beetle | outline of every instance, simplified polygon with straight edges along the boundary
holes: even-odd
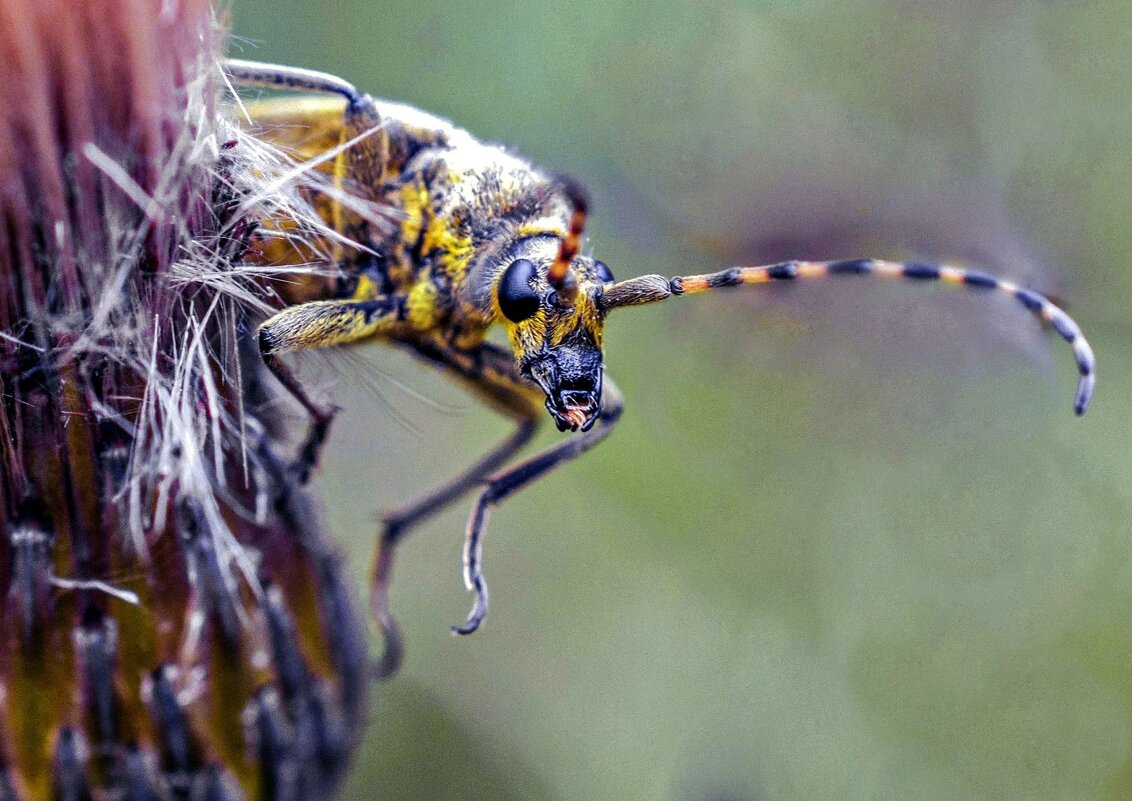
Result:
[[[306,69],[230,59],[225,70],[237,84],[299,91],[309,96],[266,99],[247,105],[256,134],[305,158],[321,162],[338,190],[314,201],[325,223],[354,247],[333,246],[331,259],[342,277],[264,320],[258,330],[260,350],[271,369],[310,413],[313,425],[301,458],[305,475],[314,465],[332,415],[312,401],[280,356],[294,351],[378,340],[403,347],[465,385],[480,400],[515,423],[514,432],[474,464],[429,494],[384,515],[371,582],[371,610],[386,639],[383,673],[395,667],[401,655],[400,634],[388,607],[388,590],[396,545],[413,527],[482,484],[468,521],[463,549],[464,581],[476,597],[466,620],[452,631],[468,635],[480,626],[488,610],[488,589],[482,569],[482,544],[489,510],[522,488],[597,445],[610,434],[623,411],[623,397],[603,368],[602,332],[607,317],[613,310],[726,288],[836,276],[876,276],[931,281],[1008,294],[1070,344],[1080,375],[1073,408],[1080,415],[1088,407],[1095,384],[1095,355],[1074,319],[1043,295],[987,273],[944,265],[862,259],[787,262],[669,278],[651,274],[617,281],[608,266],[580,249],[589,205],[585,190],[571,178],[542,170],[500,146],[481,142],[459,127],[410,106],[375,99],[335,76]],[[311,254],[281,238],[260,237],[255,246],[257,260],[272,264],[296,263]],[[534,434],[546,410],[559,430],[574,435],[524,460],[511,462]],[[346,196],[392,211],[385,223],[341,199]],[[507,331],[508,349],[486,341],[494,325]]]

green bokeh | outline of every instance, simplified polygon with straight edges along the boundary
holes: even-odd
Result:
[[[1132,564],[1129,559],[1132,296],[1132,7],[1124,0],[1097,2],[678,2],[330,3],[238,0],[233,11],[242,55],[335,71],[376,94],[413,103],[585,181],[594,192],[591,245],[618,275],[709,270],[739,259],[864,255],[972,260],[1065,298],[1096,346],[1101,371],[1096,405],[1082,420],[1070,414],[1073,374],[1067,349],[1008,300],[934,287],[868,283],[779,287],[622,313],[608,327],[607,361],[630,403],[611,442],[520,495],[495,512],[485,549],[494,610],[480,634],[455,640],[447,632],[467,611],[458,558],[467,503],[440,517],[404,547],[392,599],[408,638],[408,661],[399,677],[375,689],[373,718],[345,799],[1120,799],[1132,797]],[[340,417],[322,479],[334,529],[365,581],[377,511],[439,482],[504,435],[508,426],[402,356],[377,346],[331,359]]]

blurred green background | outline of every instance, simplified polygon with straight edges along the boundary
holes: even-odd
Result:
[[[607,364],[628,397],[628,413],[608,444],[509,501],[494,514],[485,551],[494,609],[480,634],[455,640],[448,632],[470,605],[460,579],[460,543],[470,499],[419,532],[402,550],[392,600],[408,638],[408,663],[394,680],[375,688],[372,719],[344,799],[941,799],[1119,799],[1132,797],[1131,366],[1132,7],[1124,0],[1097,2],[817,1],[387,3],[236,0],[236,53],[336,72],[375,94],[418,105],[588,183],[594,196],[590,244],[617,274],[693,272],[786,257],[928,257],[984,266],[1063,298],[1095,344],[1101,371],[1095,407],[1081,420],[1070,412],[1075,373],[1067,348],[1010,300],[931,286],[862,281],[763,288],[619,313],[607,329]],[[360,587],[368,570],[377,512],[440,482],[504,435],[509,426],[406,357],[374,345],[307,370],[343,407],[322,477],[333,530],[352,556]]]

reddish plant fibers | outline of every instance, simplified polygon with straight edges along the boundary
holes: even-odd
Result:
[[[254,159],[255,147],[226,117],[216,56],[223,35],[206,0],[0,0],[0,563],[0,799],[103,798],[325,798],[341,775],[363,714],[367,671],[364,629],[338,558],[320,528],[317,498],[290,469],[276,395],[250,345],[257,284],[238,277],[244,241],[264,216],[288,204],[260,192],[270,170]]]

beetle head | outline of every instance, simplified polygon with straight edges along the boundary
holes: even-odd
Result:
[[[550,236],[535,236],[514,243],[499,262],[494,294],[494,311],[506,329],[522,374],[539,385],[547,397],[546,406],[560,430],[587,430],[600,418],[603,368],[602,345],[603,311],[601,305],[602,288],[614,280],[607,266],[587,256],[577,256],[570,262],[564,278],[553,282],[550,272],[554,267],[560,251],[559,238]]]

